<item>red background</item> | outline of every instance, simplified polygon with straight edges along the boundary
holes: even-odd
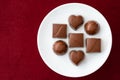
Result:
[[[120,45],[119,47],[120,41],[120,36],[119,38],[120,30],[119,31],[120,24],[119,26],[120,20],[119,21],[120,15],[120,5],[118,0],[42,0],[44,1],[38,0],[0,0],[0,80],[73,80],[71,79],[78,80],[101,80],[105,79],[110,80],[120,80],[120,61],[119,63],[120,57],[120,51],[119,53]],[[40,24],[46,14],[54,8],[58,6],[69,2],[79,2],[87,4],[92,6],[99,10],[106,18],[108,21],[111,27],[113,38],[113,44],[112,48],[111,53],[106,63],[96,72],[88,76],[80,78],[70,78],[62,76],[58,74],[57,74],[47,67],[42,60],[38,52],[37,45],[37,32]]]

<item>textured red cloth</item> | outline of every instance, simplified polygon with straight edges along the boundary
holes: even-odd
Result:
[[[0,0],[0,80],[73,80],[71,79],[78,80],[101,80],[105,79],[110,80],[120,80],[120,51],[119,53],[120,47],[120,24],[119,26],[120,20],[119,21],[120,15],[120,1],[118,0],[42,0]],[[78,2],[87,4],[92,6],[99,10],[106,18],[108,21],[111,27],[113,38],[113,44],[111,53],[107,61],[99,70],[92,74],[88,76],[80,78],[70,78],[62,76],[54,72],[45,65],[38,52],[37,45],[37,34],[39,26],[46,14],[54,8],[65,3],[69,3],[71,2]]]

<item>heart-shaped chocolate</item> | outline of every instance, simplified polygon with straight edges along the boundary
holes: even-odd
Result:
[[[81,15],[75,16],[76,15],[72,15],[68,17],[70,18],[68,20],[71,27],[75,30],[77,30],[80,26],[81,25],[82,25],[84,21],[83,22],[83,17]]]
[[[72,50],[70,53],[70,58],[73,63],[77,65],[80,63],[78,62],[81,62],[84,58],[85,54],[84,56],[84,52],[79,50],[79,51]]]

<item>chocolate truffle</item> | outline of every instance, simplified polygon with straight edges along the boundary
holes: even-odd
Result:
[[[90,34],[88,35],[93,35],[97,33],[99,30],[99,26],[97,22],[95,21],[88,21],[85,25],[85,29],[86,33]]]
[[[77,65],[83,60],[85,55],[84,56],[84,52],[79,50],[79,51],[72,50],[70,53],[70,58],[73,63]]]
[[[72,29],[73,28],[75,30],[77,30],[80,26],[81,25],[82,25],[84,21],[83,22],[83,17],[81,15],[75,16],[76,15],[73,15],[69,16],[69,17],[68,21]]]
[[[53,50],[56,54],[61,55],[66,53],[68,48],[66,43],[64,41],[60,40],[59,40],[55,42],[53,46]]]
[[[86,41],[86,48],[87,52],[86,50],[87,53],[96,52],[101,52],[101,39],[99,38],[87,38]]]
[[[53,38],[66,38],[67,36],[67,24],[53,24]]]
[[[83,35],[82,33],[70,33],[69,36],[69,47],[83,47],[84,46],[84,42]]]

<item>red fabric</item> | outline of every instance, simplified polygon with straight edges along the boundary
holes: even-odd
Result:
[[[119,21],[120,15],[120,9],[119,0],[42,0],[0,0],[0,80],[73,80],[71,79],[78,80],[101,80],[105,79],[110,80],[120,80],[120,61],[119,63],[120,57],[119,51],[120,47],[120,36],[119,38],[120,32],[119,27],[120,19]],[[38,52],[37,45],[37,32],[40,24],[43,19],[48,12],[54,8],[60,5],[65,3],[69,3],[70,2],[79,2],[87,4],[92,6],[99,10],[106,18],[108,21],[111,27],[113,38],[113,44],[111,53],[106,63],[96,72],[88,76],[80,78],[70,78],[59,75],[54,72],[45,65]]]

